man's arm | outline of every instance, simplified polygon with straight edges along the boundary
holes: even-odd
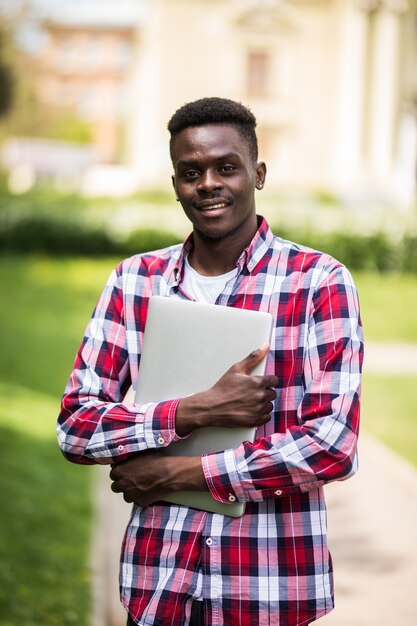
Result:
[[[268,353],[269,345],[266,345],[229,369],[211,389],[183,399],[178,404],[176,418],[176,429],[179,434],[184,435],[198,428],[206,426],[226,426],[232,428],[238,426],[259,426],[269,421],[276,394],[275,388],[279,382],[277,376],[251,376],[251,372]],[[144,452],[113,467],[110,476],[113,481],[112,490],[117,493],[122,492],[125,500],[143,506],[162,499],[168,493],[179,491],[208,491],[208,486],[202,469],[200,457],[170,457],[155,451]]]
[[[308,323],[308,335],[305,351],[303,376],[304,380],[304,393],[298,408],[298,424],[291,425],[285,433],[277,432],[252,442],[244,442],[237,449],[204,455],[199,459],[193,458],[191,470],[198,486],[192,483],[181,485],[181,489],[208,489],[215,499],[228,504],[231,492],[240,501],[260,501],[307,491],[332,481],[346,479],[357,470],[356,449],[358,435],[363,339],[356,290],[350,275],[344,267],[333,268],[315,291]],[[160,499],[164,492],[175,489],[175,471],[183,461],[175,457],[178,466],[161,464],[160,469],[165,476],[163,489],[149,492],[144,500],[137,494],[131,499],[141,505]],[[180,431],[186,433],[188,410],[192,424],[199,420],[198,404],[198,395],[185,400],[185,415],[180,414]],[[234,380],[224,377],[222,384],[216,383],[226,399],[233,393]],[[132,481],[146,480],[146,463],[135,466]],[[241,398],[234,397],[229,407],[230,412],[240,413]],[[112,471],[115,491],[124,491],[116,479],[121,474]],[[202,465],[205,481],[201,477],[199,460]],[[280,389],[280,394],[287,393],[287,389]],[[275,419],[282,419],[279,411]],[[127,463],[123,471],[130,471]],[[206,426],[207,413],[203,420]]]
[[[251,372],[268,354],[269,348],[268,344],[251,353],[244,359],[230,368],[211,389],[193,395],[180,400],[176,413],[176,430],[179,435],[183,436],[195,429],[208,426],[235,427],[241,426],[248,427],[257,427],[269,421],[276,394],[275,389],[279,381],[277,376],[252,376]]]
[[[302,374],[303,390],[299,403],[290,400],[292,417],[285,432],[276,432],[252,442],[245,442],[236,449],[202,456],[203,470],[212,495],[221,502],[228,502],[230,492],[240,501],[260,502],[272,498],[278,498],[311,490],[334,480],[343,480],[354,474],[357,468],[356,450],[359,422],[363,338],[356,290],[349,272],[342,266],[337,265],[330,268],[314,291],[311,307],[308,316],[308,329],[304,351],[304,366],[298,377]],[[296,398],[301,391],[282,384],[277,402],[278,419],[284,420],[287,409],[286,394]]]
[[[74,366],[62,399],[61,411],[58,419],[57,430],[59,444],[64,455],[70,461],[86,464],[99,463],[111,463],[117,460],[122,460],[142,450],[160,448],[179,438],[175,430],[175,415],[178,399],[144,405],[124,404],[123,399],[131,383],[129,357],[136,358],[128,353],[124,295],[124,282],[137,278],[137,274],[129,274],[124,278],[122,263],[111,275],[95,309],[78,352]]]
[[[310,490],[331,481],[346,479],[357,470],[356,451],[359,417],[363,339],[356,290],[350,275],[344,267],[335,266],[315,290],[308,318],[308,335],[305,347],[303,376],[304,390],[297,411],[297,423],[290,425],[286,432],[276,432],[253,442],[244,442],[237,449],[203,455],[200,460],[193,458],[193,476],[201,489],[209,490],[215,499],[228,504],[231,492],[240,501],[260,502],[270,498],[277,498]],[[187,422],[183,423],[189,412],[199,415],[198,407],[193,406],[196,398],[184,399],[185,415],[180,414],[180,432],[187,432]],[[275,419],[281,419],[286,406],[281,397],[290,391],[281,385]],[[165,488],[169,490],[170,477],[176,466],[161,466],[161,475],[165,472],[167,479]],[[219,384],[226,399],[232,391],[232,380],[224,378],[223,383],[230,382],[230,390]],[[235,403],[230,405],[231,412],[240,410],[239,400],[235,397]],[[136,481],[142,471],[146,478],[146,463],[137,469]],[[116,481],[114,487],[116,491],[123,491],[117,481],[118,472],[111,474]],[[205,482],[203,484],[198,461],[201,461]],[[148,502],[155,501],[154,495],[161,495],[163,491],[150,495]],[[146,501],[132,498],[137,503]]]
[[[124,404],[123,399],[130,384],[129,356],[127,347],[126,326],[124,316],[123,279],[122,264],[112,274],[100,298],[87,329],[63,397],[57,428],[59,444],[64,455],[70,461],[86,464],[122,461],[140,452],[162,448],[179,439],[196,428],[206,425],[223,424],[226,416],[228,426],[241,425],[258,425],[269,417],[275,393],[270,387],[276,386],[276,377],[252,377],[247,374],[266,354],[268,346],[242,361],[241,371],[235,366],[210,390],[182,400],[178,399],[144,405]],[[234,400],[242,404],[241,413],[233,410]]]

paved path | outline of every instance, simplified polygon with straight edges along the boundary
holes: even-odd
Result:
[[[354,478],[342,483],[332,483],[326,487],[329,525],[329,541],[334,563],[335,577],[336,610],[316,623],[326,626],[390,626],[397,623],[402,626],[417,626],[417,595],[415,588],[417,577],[417,471],[383,445],[362,433],[360,439],[360,470]],[[97,468],[97,510],[99,531],[93,550],[94,612],[92,626],[124,626],[126,618],[118,599],[118,560],[123,533],[129,516],[130,508],[119,495],[113,494],[110,490],[107,468]],[[367,344],[366,367],[368,371],[382,372],[387,370],[417,374],[417,346],[411,347],[391,344],[382,346]]]
[[[408,344],[395,342],[377,343],[366,342],[365,347],[365,370],[374,373],[389,373],[394,372],[400,374],[408,374],[417,375],[417,344]]]

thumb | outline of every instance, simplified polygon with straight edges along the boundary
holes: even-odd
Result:
[[[249,375],[252,371],[265,357],[268,353],[269,349],[269,345],[268,343],[260,348],[251,352],[246,358],[234,365],[233,369],[241,373]]]

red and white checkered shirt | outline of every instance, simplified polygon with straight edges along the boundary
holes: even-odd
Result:
[[[266,372],[280,377],[272,420],[258,429],[255,443],[245,442],[236,449],[205,455],[201,461],[212,496],[227,504],[230,494],[247,504],[245,514],[238,519],[161,502],[144,508],[134,507],[123,544],[121,560],[121,599],[135,622],[142,625],[174,626],[188,623],[193,598],[204,600],[204,624],[216,626],[301,625],[313,621],[333,609],[332,567],[326,539],[326,510],[322,486],[331,481],[347,479],[355,472],[363,346],[356,289],[346,268],[329,256],[274,236],[263,219],[254,238],[238,259],[238,273],[219,297],[216,304],[271,312],[275,322]],[[181,246],[134,256],[122,262],[110,277],[89,324],[63,397],[57,432],[61,448],[67,459],[79,463],[111,463],[143,450],[165,446],[178,439],[175,429],[175,411],[179,399],[141,406],[121,403],[129,386],[136,386],[149,297],[153,294],[188,298],[181,288],[184,260],[192,244],[192,236]]]

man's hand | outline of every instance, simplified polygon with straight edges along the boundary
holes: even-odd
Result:
[[[251,375],[252,370],[268,354],[269,344],[253,352],[244,359],[230,368],[211,389],[188,397],[181,400],[177,408],[176,419],[176,432],[182,436],[197,428],[208,426],[236,427],[241,426],[256,427],[270,420],[270,414],[273,409],[273,400],[277,397],[274,388],[278,385],[279,379],[275,375],[265,376],[257,376]]]
[[[141,506],[145,506],[164,499],[167,494],[176,491],[188,490],[193,491],[203,491],[208,490],[201,465],[200,457],[174,457],[166,456],[158,450],[149,450],[140,453],[135,456],[114,465],[110,473],[110,477],[113,482],[111,489],[117,493],[122,493],[126,502],[133,502]]]

